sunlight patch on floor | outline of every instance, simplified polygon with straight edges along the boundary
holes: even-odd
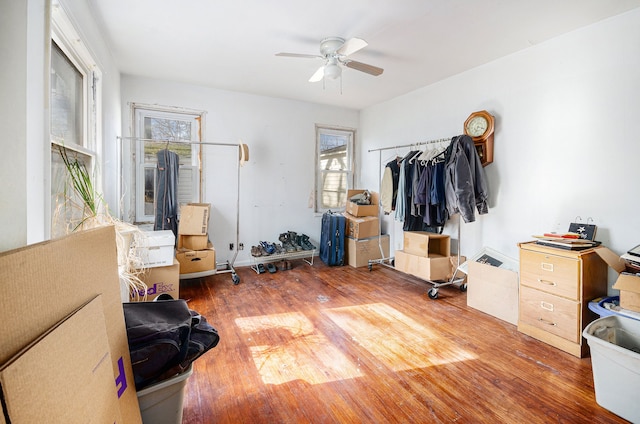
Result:
[[[410,318],[393,308],[383,303],[370,304],[328,309],[323,311],[334,323],[351,336],[352,340],[368,351],[389,368],[396,371],[400,371],[474,359],[476,355],[462,349],[438,332],[436,328],[428,328]]]
[[[262,379],[265,384],[280,384],[299,379],[312,384],[319,384],[358,377],[362,375],[357,366],[353,363],[323,335],[318,332],[311,321],[302,314],[296,312],[253,317],[239,318],[235,320],[236,324],[247,337],[247,341],[256,367]]]

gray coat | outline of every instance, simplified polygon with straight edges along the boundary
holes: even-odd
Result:
[[[488,214],[488,191],[483,168],[471,137],[463,135],[453,138],[449,147],[450,151],[445,164],[445,192],[446,206],[450,217],[459,212],[465,222],[475,222],[475,209],[480,214]]]

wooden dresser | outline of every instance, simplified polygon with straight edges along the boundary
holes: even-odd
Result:
[[[588,309],[589,300],[607,295],[607,265],[593,249],[573,251],[539,245],[534,242],[520,243],[520,273],[518,330],[537,339],[578,357],[585,357],[588,351],[587,343],[582,336],[582,329],[599,316]]]

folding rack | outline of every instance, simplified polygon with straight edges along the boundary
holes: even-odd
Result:
[[[239,238],[239,218],[240,196],[240,168],[242,163],[239,159],[237,167],[237,182],[236,205],[236,228],[234,248],[234,253],[232,259],[222,262],[216,262],[216,268],[212,270],[186,274],[180,274],[180,280],[206,277],[218,273],[231,273],[232,281],[234,285],[239,284],[240,278],[235,271],[234,264],[238,254]],[[221,146],[228,147],[236,147],[238,150],[238,158],[243,158],[246,154],[242,147],[248,147],[242,143],[226,143],[184,140],[172,140],[150,139],[135,137],[117,137],[120,141],[124,140],[156,142],[161,143],[179,143],[201,145]],[[122,157],[121,160],[121,176],[123,171],[122,166]]]
[[[444,282],[440,282],[427,279],[421,279],[433,285],[428,292],[428,297],[435,300],[438,296],[438,289],[443,286],[461,283],[459,287],[462,292],[466,291],[467,287],[466,283],[463,283],[464,278],[455,279],[460,265],[460,218],[458,213],[458,220],[457,233],[458,237],[457,260],[457,265],[453,274],[449,280]],[[451,142],[453,137],[448,137],[415,143],[372,149],[368,150],[369,153],[376,151],[379,153],[378,158],[378,177],[379,193],[382,177],[382,151],[404,148],[410,148],[425,145],[446,142]],[[379,228],[378,243],[381,255],[381,259],[369,260],[368,262],[369,272],[373,269],[373,264],[380,264],[395,269],[393,264],[394,256],[384,257],[384,251],[381,243],[382,223],[382,218],[379,221]]]

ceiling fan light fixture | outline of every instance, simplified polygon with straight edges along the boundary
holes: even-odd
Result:
[[[341,74],[342,70],[336,63],[329,63],[331,64],[327,64],[324,68],[324,76],[325,78],[334,79],[338,78]]]

